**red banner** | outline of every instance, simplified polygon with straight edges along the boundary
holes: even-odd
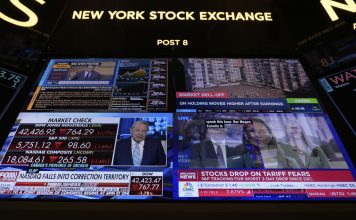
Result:
[[[199,189],[199,197],[239,197],[239,196],[244,197],[251,197],[253,196],[253,192],[252,190],[240,189]]]
[[[228,98],[228,93],[226,92],[176,92],[176,98]]]
[[[17,171],[0,171],[0,182],[15,182],[17,178],[19,172]]]
[[[355,182],[354,178],[349,170],[282,170],[192,170],[188,171],[179,171],[179,181],[216,182]]]

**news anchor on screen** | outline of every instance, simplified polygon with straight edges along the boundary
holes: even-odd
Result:
[[[147,133],[149,125],[146,121],[139,120],[134,122],[130,129],[131,137],[129,138],[118,141],[117,144],[113,162],[113,165],[143,166],[151,166],[155,165],[166,166],[166,157],[161,141],[147,137]]]
[[[95,71],[96,65],[94,64],[88,64],[86,70],[77,72],[69,76],[69,80],[87,81],[96,81],[101,79],[101,75],[99,72]]]

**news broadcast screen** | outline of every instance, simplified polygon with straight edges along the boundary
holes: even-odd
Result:
[[[343,145],[327,114],[323,112],[308,78],[298,60],[288,59],[195,59],[185,58],[131,59],[52,59],[48,64],[25,111],[20,113],[0,151],[0,198],[10,199],[138,200],[180,201],[187,200],[354,200],[356,196],[356,173]],[[176,113],[169,112],[172,107],[168,105],[168,86],[175,92],[176,98],[170,105],[176,104]],[[173,77],[174,82],[168,80],[168,70]]]
[[[355,171],[349,158],[328,117],[323,114],[299,113],[263,113],[253,114],[231,113],[177,113],[175,117],[176,143],[178,150],[176,158],[178,165],[178,173],[176,191],[176,198],[181,199],[229,199],[258,200],[310,200],[343,198],[348,199],[356,198],[356,192]]]
[[[0,198],[67,199],[153,199],[171,197],[172,192],[170,167],[172,162],[172,114],[165,113],[30,113],[21,113],[11,131],[0,153]]]
[[[27,77],[23,75],[0,67],[0,88],[1,92],[0,101],[0,119],[1,119],[9,107],[19,91],[21,89],[27,78]]]
[[[317,99],[307,76],[300,62],[295,59],[274,59],[270,58],[262,59],[196,58],[190,58],[186,59],[181,59],[184,69],[185,75],[184,79],[186,84],[184,88],[178,88],[176,95],[177,99],[176,104],[177,108],[177,112],[229,112],[252,113],[285,113],[289,112],[312,113],[320,113],[322,110]]]
[[[355,100],[356,96],[356,67],[350,69],[326,76],[318,80],[319,82],[327,93],[330,99],[335,105],[340,112],[351,129],[356,136],[356,122],[353,116],[354,112],[354,104],[351,100]]]
[[[354,109],[351,102],[346,100],[355,100],[355,87],[354,83],[355,77],[354,67],[356,54],[355,55],[356,39],[354,33],[349,33],[341,35],[337,33],[334,33],[335,36],[325,39],[311,42],[300,49],[301,51],[303,62],[310,73],[312,75],[317,79],[321,86],[328,95],[331,101],[335,106],[337,110],[343,118],[353,134],[356,135],[355,126],[355,121],[352,116]]]
[[[163,112],[167,110],[168,77],[168,61],[164,59],[51,59],[27,108],[28,111],[60,111],[87,110],[129,112]]]

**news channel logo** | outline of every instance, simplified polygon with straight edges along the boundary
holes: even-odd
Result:
[[[187,182],[180,182],[179,185],[179,197],[199,197],[198,188],[197,183]]]

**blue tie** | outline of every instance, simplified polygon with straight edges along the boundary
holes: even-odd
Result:
[[[135,145],[133,155],[133,162],[135,166],[137,166],[141,165],[141,153],[140,151],[139,142],[135,142]]]

